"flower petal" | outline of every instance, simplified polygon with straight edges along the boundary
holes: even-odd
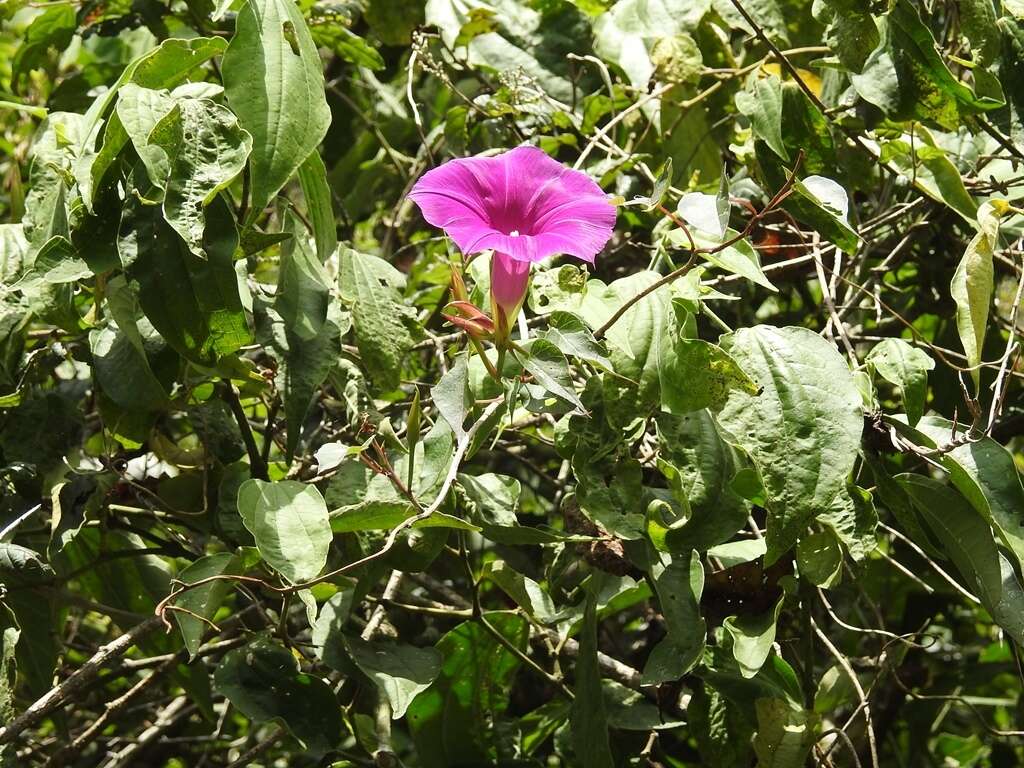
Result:
[[[611,237],[616,217],[616,210],[600,187],[584,173],[570,169],[554,160],[537,148],[523,146],[501,156],[506,163],[507,175],[513,181],[510,208],[517,209],[523,225],[519,230],[528,242],[513,246],[509,253],[518,258],[528,253],[529,260],[538,260],[557,253],[567,253],[590,263]]]
[[[617,211],[597,184],[585,174],[568,168],[535,147],[522,146],[497,156],[466,158],[451,161],[425,174],[410,193],[428,222],[445,230],[464,253],[493,249],[520,261],[537,261],[558,253],[565,253],[590,262],[611,237]]]
[[[419,179],[408,196],[418,205],[427,222],[446,231],[464,253],[473,253],[483,249],[473,246],[481,237],[496,232],[491,224],[486,202],[488,192],[483,186],[473,166],[480,163],[485,158],[465,158],[450,161],[429,171]]]

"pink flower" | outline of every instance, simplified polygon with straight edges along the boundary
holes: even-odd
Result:
[[[590,263],[611,237],[617,211],[600,188],[589,176],[562,165],[537,148],[522,146],[493,157],[471,157],[452,160],[424,174],[409,194],[430,224],[443,229],[467,256],[492,248],[491,291],[499,333],[507,333],[522,304],[528,283],[530,263],[563,252]]]

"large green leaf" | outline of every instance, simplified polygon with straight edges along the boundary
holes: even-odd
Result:
[[[609,356],[616,372],[639,385],[636,400],[643,406],[653,406],[658,400],[660,392],[660,367],[663,351],[670,349],[667,338],[672,320],[671,291],[667,286],[662,286],[631,306],[607,331],[606,337],[610,352]],[[657,273],[643,271],[621,278],[607,285],[598,280],[588,281],[579,313],[591,328],[596,329],[603,325],[618,308],[661,278]]]
[[[533,376],[534,381],[546,391],[572,404],[582,412],[584,407],[575,391],[568,363],[565,357],[553,343],[542,337],[532,341],[527,349],[522,352],[516,350],[515,355],[526,371]]]
[[[685,519],[673,524],[666,533],[665,544],[672,553],[684,554],[693,549],[703,551],[728,540],[746,524],[748,513],[747,504],[732,490],[731,483],[739,467],[737,452],[722,438],[711,414],[706,411],[697,411],[680,416],[661,413],[656,418],[659,452],[658,468],[665,475],[670,487],[688,512]]]
[[[200,619],[211,621],[231,588],[229,580],[214,580],[184,592],[173,601],[173,605],[185,610],[174,610],[173,614],[181,632],[187,650],[191,659],[195,658],[203,636],[210,628],[208,624]],[[225,551],[200,558],[192,563],[179,574],[178,579],[185,584],[191,584],[210,577],[238,573],[240,569],[240,563],[236,555]]]
[[[780,328],[759,325],[723,338],[723,346],[764,390],[756,397],[734,389],[719,416],[720,424],[730,433],[735,444],[748,453],[758,468],[768,494],[767,560],[769,564],[793,545],[811,519],[828,506],[844,486],[856,458],[863,428],[861,397],[850,370],[834,346],[808,329],[790,327]]]
[[[866,357],[866,361],[872,363],[883,379],[899,388],[910,425],[915,425],[923,414],[927,393],[927,372],[935,368],[934,360],[920,349],[899,338],[889,338],[877,344]]]
[[[692,3],[685,0],[621,0],[594,21],[595,50],[598,54],[621,68],[635,87],[645,89],[655,70],[650,51],[656,40],[663,40],[696,28],[711,5],[710,0],[698,0]]]
[[[83,142],[91,140],[100,120],[115,97],[120,97],[120,90],[131,82],[145,89],[157,90],[170,88],[178,84],[192,71],[223,51],[228,44],[220,37],[197,37],[188,39],[171,38],[163,41],[160,45],[136,59],[126,68],[117,82],[97,99],[87,113],[87,135],[83,137]],[[108,119],[104,129],[101,149],[97,155],[84,148],[81,161],[75,165],[75,174],[87,208],[91,209],[95,190],[103,186],[104,178],[113,165],[129,138],[119,117],[119,112],[115,111]]]
[[[971,374],[976,390],[980,387],[980,370],[977,366],[981,361],[991,302],[994,289],[994,274],[993,255],[998,243],[999,219],[1006,209],[1005,201],[989,201],[978,209],[977,232],[970,242],[953,276],[950,287],[951,294],[956,304],[956,319],[959,335],[966,354],[968,366],[972,367]]]
[[[296,584],[316,577],[325,566],[332,535],[326,504],[317,487],[296,481],[266,482],[256,479],[251,479],[243,483],[238,492],[238,510],[247,529],[252,533],[262,557],[288,580]]]
[[[89,335],[94,375],[102,391],[116,403],[127,410],[157,411],[167,403],[167,393],[155,376],[145,355],[115,323],[104,327],[91,331]]]
[[[576,681],[570,716],[573,744],[578,764],[584,768],[612,768],[614,762],[610,747],[607,720],[597,656],[597,608],[599,583],[591,583],[588,588],[583,619],[579,636],[579,651],[575,667]]]
[[[60,651],[59,633],[63,611],[57,606],[37,587],[53,578],[53,571],[34,550],[7,542],[0,542],[0,579],[6,588],[5,603],[14,613],[20,633],[16,648],[16,659],[18,672],[29,695],[35,698],[44,694],[51,686]],[[10,628],[6,620],[3,626]],[[5,656],[9,650],[4,647]]]
[[[248,0],[238,14],[234,35],[222,59],[222,74],[227,98],[241,125],[252,135],[251,172],[251,216],[258,214],[294,174],[326,135],[332,117],[324,95],[324,80],[320,58],[303,17],[293,0]]]
[[[940,543],[947,557],[953,562],[968,588],[977,595],[994,620],[1018,643],[1024,641],[1024,591],[1010,562],[998,549],[992,530],[983,517],[956,491],[929,477],[918,475],[902,474],[896,478],[907,492],[914,505]]]
[[[232,214],[226,203],[218,197],[207,209],[204,242],[205,259],[194,254],[166,222],[157,207],[132,198],[125,207],[118,236],[118,251],[129,278],[138,288],[139,302],[148,319],[165,340],[185,358],[210,367],[221,357],[235,351],[252,340],[239,294],[233,259],[238,239]]]
[[[699,606],[704,584],[704,572],[700,557],[695,550],[687,554],[674,556],[669,562],[660,564],[651,570],[654,586],[665,622],[668,633],[652,650],[643,670],[643,683],[654,685],[678,679],[689,672],[698,661],[703,653],[707,629],[706,623],[700,615]]]
[[[204,250],[205,224],[204,208],[242,171],[252,146],[252,137],[239,127],[237,119],[228,109],[208,99],[179,99],[165,116],[158,121],[148,135],[148,142],[159,146],[168,157],[168,174],[166,179],[151,178],[165,187],[163,208],[166,219],[193,252],[208,257]]]
[[[319,757],[334,747],[341,740],[342,730],[341,707],[330,687],[318,677],[300,672],[295,657],[288,649],[266,638],[259,638],[242,647],[229,651],[220,662],[214,676],[215,686],[243,715],[256,721],[280,720],[312,756]]]
[[[971,504],[995,529],[1003,543],[1014,555],[1019,567],[1024,568],[1024,490],[1013,454],[989,436],[969,441],[945,453],[940,460],[949,473],[951,482]],[[938,416],[928,416],[919,423],[918,430],[930,439],[932,446],[942,445],[958,436],[953,423]]]
[[[851,76],[852,84],[862,98],[878,107],[895,120],[917,119],[930,122],[948,130],[955,130],[963,115],[986,111],[1000,107],[1001,100],[978,95],[952,74],[940,54],[935,39],[910,0],[898,0],[889,14],[883,18],[881,42],[868,58],[861,73]]]
[[[444,635],[435,646],[444,656],[440,674],[429,688],[417,696],[407,711],[407,718],[420,762],[427,768],[446,768],[459,765],[484,765],[492,763],[496,756],[495,743],[498,728],[509,705],[510,684],[520,664],[519,659],[494,639],[479,622],[466,621]],[[485,617],[515,648],[526,650],[529,624],[521,616],[505,613],[489,613]]]
[[[757,699],[756,704],[758,731],[753,741],[754,750],[758,758],[758,768],[799,768],[804,765],[808,754],[816,739],[816,728],[819,718],[816,714],[805,710],[795,710],[784,699]]]
[[[387,698],[392,710],[392,719],[399,719],[404,717],[409,706],[418,694],[427,689],[441,672],[442,654],[434,647],[422,648],[384,640],[366,641],[354,636],[345,637],[346,649],[358,668],[369,677]]]
[[[466,355],[460,355],[446,372],[430,390],[433,403],[440,415],[450,426],[454,435],[460,439],[465,433],[464,422],[474,406],[474,398],[469,386],[469,377]]]
[[[679,414],[702,410],[706,408],[717,411],[723,407],[733,389],[741,390],[750,395],[758,395],[759,388],[728,353],[715,344],[698,339],[679,338],[675,342],[674,355],[666,357],[660,368],[662,407],[669,412]]]
[[[402,301],[400,290],[405,286],[405,277],[382,259],[346,248],[342,254],[340,279],[342,298],[351,309],[357,344],[369,375],[381,388],[392,389],[398,385],[400,371],[406,356],[413,345],[413,339],[404,321],[411,316],[411,310]]]
[[[290,334],[304,341],[314,339],[319,333],[327,318],[330,295],[330,279],[317,256],[310,248],[304,229],[294,216],[289,216],[287,229],[293,236],[282,245],[274,307],[284,322]]]

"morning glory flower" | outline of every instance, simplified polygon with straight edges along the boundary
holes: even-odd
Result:
[[[617,212],[610,199],[587,174],[567,168],[536,147],[522,146],[495,156],[453,159],[424,174],[409,194],[429,223],[444,230],[467,256],[493,249],[491,272],[491,295],[497,338],[501,344],[517,317],[526,294],[531,263],[556,254],[568,254],[591,264],[611,236]]]

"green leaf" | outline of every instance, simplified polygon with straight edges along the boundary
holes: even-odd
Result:
[[[576,496],[580,509],[588,518],[599,523],[606,531],[622,539],[632,540],[644,538],[646,529],[642,505],[637,502],[643,498],[642,469],[635,459],[627,458],[608,465],[589,463],[590,458],[584,451],[574,456],[573,472],[577,479]]]
[[[723,337],[723,346],[747,373],[764,388],[758,397],[734,389],[719,416],[719,423],[730,433],[735,444],[748,453],[758,468],[768,494],[767,563],[771,563],[792,546],[813,517],[828,506],[845,485],[859,449],[863,425],[861,399],[850,370],[834,346],[810,330],[799,328],[776,328],[760,325]]]
[[[334,302],[329,305],[326,319],[315,337],[305,340],[293,333],[289,325],[271,308],[261,302],[257,304],[256,318],[259,339],[263,344],[271,346],[277,355],[279,363],[275,381],[283,395],[287,425],[286,460],[290,463],[299,444],[303,426],[316,394],[338,363],[341,353],[341,337],[349,328],[349,319]]]
[[[1018,643],[1024,642],[1024,592],[1008,559],[1000,553],[989,525],[957,492],[926,476],[902,474],[896,478],[909,495],[916,509],[940,542],[945,553],[953,562],[968,588],[977,595],[994,620]]]
[[[1013,553],[1018,564],[1024,569],[1024,524],[1021,513],[1024,508],[1024,490],[1013,454],[990,437],[986,436],[969,441],[945,453],[939,460],[949,473],[951,482],[970,503],[995,529],[1005,546]],[[917,427],[932,443],[931,447],[943,444],[955,437],[954,423],[936,416],[927,416]]]
[[[342,253],[340,279],[342,298],[351,309],[357,344],[364,364],[369,375],[377,385],[388,391],[398,386],[402,365],[413,344],[413,339],[403,320],[411,316],[411,310],[402,301],[400,291],[405,285],[405,277],[388,263],[374,256],[364,254],[346,248]]]
[[[825,715],[834,710],[857,701],[857,692],[849,676],[838,664],[829,668],[821,678],[815,694],[813,708],[816,713]]]
[[[577,315],[565,311],[557,310],[548,315],[548,328],[539,336],[549,341],[565,355],[570,356],[608,370],[613,367],[607,356],[607,351],[601,343],[596,340],[591,332]]]
[[[164,220],[156,206],[146,205],[132,197],[124,209],[118,236],[118,252],[130,280],[137,285],[139,302],[146,316],[163,338],[184,357],[202,365],[213,366],[220,357],[234,352],[252,340],[239,294],[233,259],[238,240],[233,217],[226,203],[217,197],[206,212],[205,259],[192,253],[178,235]]]
[[[956,319],[958,332],[967,357],[967,365],[973,368],[971,374],[976,392],[980,387],[980,365],[994,286],[993,253],[998,243],[999,219],[1006,209],[1006,202],[999,200],[985,203],[979,208],[977,222],[978,231],[969,244],[953,276],[950,287],[951,294],[956,304]]]
[[[229,580],[215,580],[184,592],[173,600],[172,605],[186,610],[172,612],[181,632],[190,660],[194,659],[199,648],[203,636],[211,627],[197,617],[212,620],[224,599],[232,588]],[[235,575],[240,572],[240,562],[235,554],[224,552],[202,557],[194,561],[178,575],[178,580],[185,584],[191,584],[213,576],[228,574]]]
[[[746,90],[740,91],[736,94],[736,105],[740,112],[749,118],[755,133],[762,140],[783,160],[790,161],[790,156],[783,138],[782,122],[783,118],[782,81],[773,75],[762,77],[755,72],[748,82]]]
[[[333,51],[341,58],[353,64],[373,70],[383,69],[386,65],[384,60],[379,51],[362,38],[341,24],[328,22],[314,24],[310,30],[314,41],[319,46],[328,48]]]
[[[835,532],[830,527],[801,538],[796,547],[797,561],[800,575],[815,585],[827,588],[834,586],[838,583],[842,573],[843,549]]]
[[[250,219],[258,215],[315,149],[325,136],[331,121],[331,114],[325,98],[321,60],[301,12],[292,0],[248,0],[238,14],[234,34],[222,59],[222,74],[227,100],[242,126],[252,135]]]
[[[325,566],[332,535],[326,504],[316,487],[295,481],[266,482],[256,479],[250,479],[243,483],[238,492],[238,510],[246,527],[252,534],[263,559],[292,583],[300,583],[315,578]]]
[[[824,524],[833,531],[855,561],[861,561],[877,547],[877,541],[875,533],[878,523],[878,517],[871,493],[852,484],[837,495],[828,508],[819,514],[818,521]]]
[[[583,619],[578,638],[579,648],[575,669],[575,686],[570,718],[573,745],[578,763],[583,768],[612,768],[614,763],[609,742],[608,727],[597,657],[597,605],[600,580],[590,583],[587,593]],[[591,576],[592,580],[599,579],[597,574]]]
[[[703,59],[699,46],[690,34],[682,33],[672,36],[657,38],[650,50],[650,58],[655,70],[654,74],[659,81],[673,83],[697,83],[702,73]]]
[[[318,258],[310,248],[301,224],[292,214],[287,219],[286,231],[291,231],[294,236],[282,245],[274,307],[284,322],[289,333],[303,341],[310,341],[318,335],[327,319],[331,280]]]
[[[673,524],[666,533],[665,544],[672,553],[685,554],[692,549],[703,551],[728,540],[747,523],[748,506],[730,485],[739,467],[739,459],[734,449],[722,438],[711,414],[706,411],[697,411],[680,416],[660,412],[655,418],[659,449],[658,469],[665,475],[669,485],[688,514],[684,519]]]
[[[658,39],[670,38],[683,32],[694,30],[710,7],[710,0],[697,0],[693,2],[682,0],[621,0],[594,21],[594,50],[603,58],[618,65],[626,74],[633,86],[644,90],[655,70],[649,51]]]
[[[60,52],[69,46],[78,26],[75,8],[69,5],[57,4],[47,7],[32,20],[25,32],[20,44],[15,51],[10,64],[10,81],[15,90],[20,90],[20,83],[32,70],[43,66],[51,49]]]
[[[758,730],[752,744],[758,759],[758,768],[799,768],[804,765],[808,754],[816,739],[816,733],[819,717],[810,711],[793,709],[785,700],[763,698],[756,701]]]
[[[701,760],[706,765],[712,765],[724,768],[745,768],[751,764],[751,742],[754,728],[752,723],[739,708],[706,680],[695,692],[687,708],[687,719],[694,734]]]
[[[457,439],[461,439],[465,434],[465,420],[474,407],[474,399],[469,386],[469,376],[466,355],[459,355],[449,369],[430,390],[433,403],[441,417],[448,423]]]
[[[695,666],[703,654],[707,629],[706,623],[700,615],[700,601],[704,584],[704,572],[698,552],[692,551],[686,555],[676,556],[655,566],[651,572],[655,590],[668,633],[651,651],[642,673],[642,684],[655,685],[681,678]]]
[[[615,372],[638,384],[639,388],[633,400],[643,406],[652,406],[657,403],[660,393],[660,366],[662,353],[670,347],[666,339],[672,319],[671,292],[669,286],[661,286],[630,307],[605,334]],[[596,329],[603,325],[619,307],[661,278],[656,272],[643,271],[619,279],[607,285],[597,279],[589,281],[578,313],[592,329]]]
[[[699,339],[679,338],[675,344],[675,355],[667,360],[660,370],[661,378],[662,406],[671,413],[680,414],[709,408],[713,411],[719,411],[725,404],[731,391],[736,389],[751,395],[759,394],[759,387],[721,347]]]
[[[167,404],[168,396],[163,386],[154,374],[144,353],[116,324],[110,323],[104,327],[90,331],[89,338],[93,362],[93,374],[103,393],[120,406],[128,410],[151,411],[159,410]]]
[[[136,152],[144,164],[151,181],[163,188],[169,177],[171,159],[164,147],[157,143],[150,143],[149,138],[153,130],[171,111],[175,106],[175,101],[166,90],[153,90],[129,83],[120,88],[116,108],[116,114],[120,128],[131,141]]]
[[[181,82],[196,68],[225,50],[228,44],[220,37],[197,37],[193,38],[173,38],[165,40],[158,46],[137,58],[128,65],[114,86],[93,103],[86,114],[86,123],[83,138],[89,139],[111,102],[123,85],[130,82],[149,89],[169,89]]]
[[[9,723],[16,716],[14,691],[17,681],[17,674],[16,651],[21,632],[14,614],[6,605],[0,603],[0,717],[5,722]],[[0,760],[8,757],[0,749]]]
[[[936,40],[922,20],[916,7],[908,0],[897,0],[889,14],[882,19],[882,37],[879,45],[868,58],[861,73],[852,75],[851,81],[861,98],[879,107],[893,120],[920,120],[929,122],[947,130],[956,130],[963,116],[995,109],[1002,105],[1002,100],[978,95],[952,74],[940,55]]]
[[[745,678],[750,678],[756,675],[768,659],[775,641],[779,616],[785,600],[784,595],[778,599],[772,610],[760,615],[729,616],[723,621],[723,626],[732,643],[732,654],[738,664],[741,675]]]
[[[157,91],[175,86],[192,71],[223,51],[228,44],[220,37],[198,37],[187,39],[168,39],[132,62],[113,86],[95,101],[87,114],[86,139],[90,138],[110,103],[116,96],[120,105],[121,89],[129,83]],[[102,146],[98,155],[83,150],[83,161],[76,164],[75,173],[87,208],[92,209],[93,192],[103,186],[104,177],[113,165],[129,138],[121,121],[119,108],[110,116],[104,129]]]
[[[565,357],[553,343],[543,338],[533,339],[526,351],[515,350],[515,355],[525,370],[533,376],[536,383],[550,393],[563,399],[575,406],[581,412],[585,410],[583,405],[575,391],[568,364]]]
[[[214,675],[215,688],[226,697],[245,716],[255,721],[280,720],[311,755],[317,759],[340,742],[342,732],[341,707],[329,686],[317,677],[300,672],[295,658],[288,649],[266,638],[260,638],[242,647],[229,651],[220,662]]]
[[[319,152],[315,150],[306,159],[299,168],[298,175],[315,239],[317,256],[322,264],[334,253],[337,246],[337,232],[333,206],[333,194],[327,179],[326,168]]]
[[[351,672],[351,665],[345,651],[343,630],[349,618],[353,603],[356,598],[356,580],[339,577],[342,587],[321,605],[316,621],[311,624],[311,640],[316,656],[333,669],[345,673]]]
[[[922,126],[911,126],[911,132],[891,141],[882,142],[879,154],[880,161],[895,169],[918,189],[933,199],[947,205],[967,221],[973,224],[978,214],[978,204],[967,190],[960,172],[948,156],[946,151],[939,147],[929,131]]]
[[[504,723],[503,717],[508,708],[511,683],[520,665],[520,660],[492,637],[478,621],[466,621],[443,636],[435,646],[444,657],[440,675],[428,689],[417,696],[407,710],[407,721],[423,768],[448,768],[454,765],[490,765],[496,756],[495,743],[498,728]],[[522,651],[526,651],[529,632],[528,622],[522,617],[508,613],[489,613],[484,616],[512,645]]]
[[[677,214],[689,224],[709,236],[716,238],[718,242],[725,241],[730,212],[730,206],[726,189],[726,195],[715,195],[698,192],[689,192],[683,195],[677,207]],[[680,247],[684,247],[681,241],[676,241]]]
[[[495,583],[525,611],[531,618],[543,624],[553,623],[558,616],[553,600],[540,584],[517,571],[502,559],[486,563],[481,573],[481,579],[489,579]]]
[[[421,648],[391,641],[365,641],[355,636],[347,636],[344,641],[347,650],[358,668],[367,675],[387,698],[392,710],[392,718],[396,720],[404,717],[408,708],[418,694],[427,689],[440,674],[443,659],[441,652],[434,648]]]
[[[763,273],[758,255],[747,239],[741,239],[717,251],[700,253],[702,259],[730,273],[738,275],[773,291],[778,290]],[[737,237],[739,233],[731,229],[727,229],[723,239],[712,238],[699,231],[692,231],[691,235],[698,248],[717,248],[722,243]],[[668,231],[668,238],[676,248],[690,249],[690,241],[685,232],[679,228]]]
[[[852,73],[859,73],[870,55],[880,42],[879,30],[867,3],[863,3],[858,0],[840,0],[836,2],[815,4],[814,13],[822,21],[831,22],[826,32],[826,42],[838,57],[841,64]]]
[[[997,15],[993,4],[987,0],[958,0],[957,7],[961,33],[969,40],[973,62],[980,65],[988,65],[999,55],[1001,48],[1000,32],[996,24]]]
[[[148,142],[161,148],[168,159],[168,175],[164,178],[150,176],[153,181],[165,187],[163,210],[168,223],[175,229],[193,252],[206,257],[203,245],[206,227],[204,209],[243,169],[252,147],[252,137],[239,127],[237,119],[228,109],[207,99],[180,99],[156,124],[148,134]]]
[[[899,338],[889,338],[877,344],[865,358],[866,362],[870,362],[884,379],[898,388],[901,394],[909,423],[912,427],[919,421],[923,413],[927,395],[927,372],[934,369],[934,360],[920,349]]]

